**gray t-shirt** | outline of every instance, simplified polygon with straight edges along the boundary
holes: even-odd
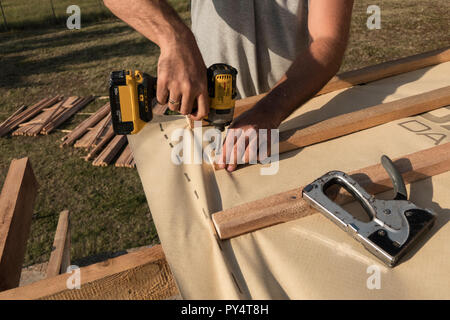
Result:
[[[239,72],[237,86],[239,97],[243,98],[266,92],[284,75],[299,51],[308,45],[309,35],[307,28],[307,20],[308,0],[191,0],[192,30],[207,66],[217,63],[226,63],[236,68]]]

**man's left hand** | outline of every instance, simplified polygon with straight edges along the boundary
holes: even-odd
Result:
[[[266,104],[263,99],[259,102],[254,107],[238,116],[229,127],[227,131],[227,135],[224,142],[222,152],[219,157],[220,160],[218,164],[219,168],[226,169],[230,172],[234,171],[238,164],[244,164],[252,161],[256,161],[258,156],[258,147],[263,143],[267,143],[267,155],[270,155],[270,130],[278,128],[280,123],[273,114],[273,107]],[[259,129],[267,129],[267,141],[262,141],[259,136]]]

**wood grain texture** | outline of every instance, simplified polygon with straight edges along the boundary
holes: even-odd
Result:
[[[385,78],[439,64],[445,62],[450,61],[450,47],[436,50],[383,63],[343,73],[332,78],[316,95],[324,94],[361,84],[364,84]],[[250,109],[267,94],[258,95],[236,101],[234,117],[235,118],[244,112]]]
[[[99,139],[98,143],[96,143],[88,154],[88,155],[83,158],[87,161],[91,159],[97,155],[101,151],[103,147],[111,141],[115,135],[112,125],[110,123],[105,130],[105,132],[103,136],[99,137]]]
[[[84,135],[89,128],[93,127],[106,116],[110,111],[110,106],[108,102],[98,110],[92,115],[76,127],[68,134],[61,139],[64,142],[60,146],[72,145],[77,140],[83,135]]]
[[[22,112],[9,121],[8,125],[1,128],[0,131],[0,137],[1,137],[16,129],[20,124],[31,119],[38,114],[45,108],[49,107],[62,100],[62,96],[57,96],[51,99],[45,98],[26,109]]]
[[[106,147],[98,156],[93,162],[94,167],[95,166],[106,166],[110,164],[127,142],[127,137],[123,135],[117,135],[112,139]]]
[[[303,147],[335,138],[397,120],[437,109],[445,106],[450,105],[450,85],[443,88],[378,105],[353,112],[337,116],[307,127],[299,130],[294,129],[286,131],[280,133],[279,142],[279,153],[283,153]]]
[[[60,214],[55,235],[50,258],[47,268],[47,272],[46,274],[47,278],[53,277],[65,272],[70,264],[70,214],[68,210],[63,210]]]
[[[308,205],[302,198],[302,187],[298,188],[222,211],[213,214],[212,219],[218,235],[222,240],[231,238],[274,225],[308,216],[318,212]],[[395,164],[407,184],[449,171],[450,167],[450,142],[442,145],[407,155],[395,160]],[[350,175],[364,188],[370,193],[375,194],[392,189],[392,185],[388,175],[380,163],[363,169],[351,172]],[[353,199],[345,192],[341,190],[335,201],[340,204],[347,203]]]
[[[0,196],[0,291],[10,289],[19,285],[22,266],[23,261],[30,229],[35,200],[37,193],[38,185],[28,158],[21,159],[12,161]]]
[[[40,113],[31,120],[25,123],[20,123],[19,128],[12,133],[13,136],[23,135],[30,136],[37,136],[45,125],[46,125],[60,113],[65,104],[69,102],[68,99],[63,99],[50,108],[45,108],[41,110],[44,111]],[[72,96],[72,100],[74,99]]]
[[[105,117],[94,126],[90,128],[88,128],[87,132],[79,139],[75,142],[74,147],[77,148],[82,148],[89,149],[103,132],[105,128],[108,124],[110,120],[111,120],[110,115],[106,115]]]
[[[132,154],[131,148],[127,145],[117,160],[115,164],[116,167],[126,167],[129,162],[130,155]]]
[[[48,134],[67,120],[77,112],[93,101],[95,99],[93,96],[82,98],[73,102],[69,108],[65,108],[64,112],[63,112],[53,121],[49,123],[45,126],[42,129],[41,133],[44,134]]]
[[[161,245],[144,249],[89,266],[80,268],[81,282],[81,290],[68,290],[66,283],[71,274],[64,274],[0,293],[0,300],[21,299],[105,299],[167,299],[179,293],[167,263]]]
[[[0,124],[0,130],[6,127],[8,127],[9,123],[16,117],[25,110],[28,108],[24,105],[20,107],[12,114]]]

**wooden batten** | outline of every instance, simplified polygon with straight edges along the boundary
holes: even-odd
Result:
[[[74,274],[66,273],[21,287],[6,291],[0,293],[0,300],[23,300],[46,299],[50,300],[65,299],[82,299],[86,300],[97,299],[168,299],[179,294],[175,282],[165,258],[161,245],[157,245],[150,248],[146,248],[79,269],[80,279],[80,289],[72,290],[67,286]]]
[[[21,159],[12,161],[1,192],[0,199],[0,291],[10,289],[18,286],[19,284],[23,261],[30,229],[38,185],[28,158]]]
[[[302,186],[298,188],[218,212],[213,214],[212,218],[215,228],[220,239],[228,239],[277,224],[295,220],[318,212],[309,206],[302,198]],[[450,167],[450,142],[446,144],[410,154],[395,160],[395,164],[407,184],[449,171]],[[349,173],[357,182],[370,193],[375,194],[392,189],[392,185],[388,175],[380,163],[379,164]],[[349,202],[352,198],[343,192],[338,196],[337,201],[341,204]]]
[[[80,137],[84,135],[89,128],[93,127],[100,121],[105,117],[106,117],[110,110],[109,103],[108,103],[103,106],[87,119],[81,123],[67,135],[62,138],[63,144],[62,142],[61,146],[71,145],[75,143]]]
[[[440,49],[403,58],[374,65],[340,74],[332,78],[316,95],[320,95],[362,84],[364,84],[400,74],[417,70],[442,63],[450,61],[450,48],[446,48]],[[234,117],[235,118],[244,112],[250,109],[260,100],[268,94],[266,93],[256,96],[250,97],[236,101]]]
[[[70,237],[70,214],[68,210],[63,210],[60,214],[55,235],[50,258],[46,274],[47,278],[53,277],[65,272],[70,265],[70,247],[71,242]]]

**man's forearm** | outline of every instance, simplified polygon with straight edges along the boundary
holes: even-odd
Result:
[[[309,47],[299,54],[285,75],[264,99],[266,100],[263,105],[267,110],[263,110],[271,115],[276,123],[279,124],[300,106],[314,96],[338,71],[345,51],[346,43],[341,43],[327,39],[319,39],[310,43]]]
[[[174,43],[182,37],[192,36],[189,28],[185,25],[176,12],[165,0],[135,0],[131,1],[115,0],[104,0],[105,5],[118,17],[127,23],[147,38],[161,47]]]

